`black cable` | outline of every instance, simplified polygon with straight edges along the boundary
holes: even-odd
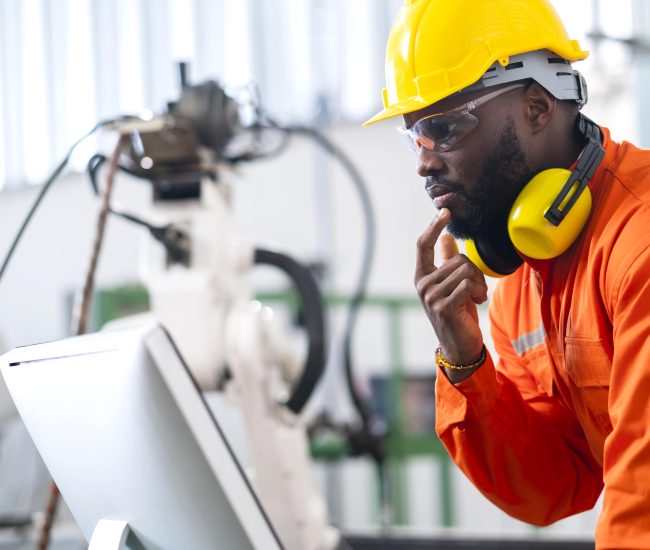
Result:
[[[102,154],[96,154],[87,162],[87,172],[91,185],[96,196],[100,195],[99,185],[97,181],[97,173],[99,169],[109,158]],[[109,211],[113,214],[126,220],[145,227],[152,232],[163,229],[153,225],[146,221],[128,212],[110,207]],[[119,169],[135,177],[141,177],[140,175],[122,164],[118,164]]]
[[[124,210],[109,206],[108,211],[112,214],[128,221],[147,228],[153,238],[160,242],[165,248],[168,255],[168,260],[185,265],[189,262],[190,254],[188,243],[189,238],[185,229],[171,223],[164,225],[155,225],[135,215]],[[99,186],[97,180],[97,171],[108,158],[102,154],[95,154],[89,161],[87,165],[87,172],[91,186],[96,196],[100,195]],[[135,171],[122,163],[118,163],[118,168],[129,175],[150,181],[150,176]],[[215,177],[214,172],[206,171],[200,173],[211,178]]]
[[[288,147],[291,138],[291,134],[278,127],[256,124],[247,129],[253,132],[256,138],[254,143],[256,148],[239,155],[230,157],[224,157],[224,161],[231,164],[235,164],[257,160],[274,158],[281,155]],[[279,130],[281,138],[278,144],[272,149],[265,151],[259,145],[262,141],[261,137],[267,130]]]
[[[142,226],[148,229],[152,234],[157,235],[171,226],[156,226],[137,216],[124,210],[111,207],[109,209],[110,213],[131,222]],[[95,154],[89,161],[87,165],[87,172],[91,186],[96,196],[100,196],[99,185],[97,181],[97,173],[99,169],[109,158],[102,154]],[[133,170],[120,162],[118,168],[131,176],[149,180],[149,178]]]
[[[0,281],[1,281],[12,257],[26,229],[48,190],[59,176],[68,163],[71,156],[74,151],[79,144],[102,127],[131,117],[119,117],[121,118],[103,121],[96,124],[91,130],[76,141],[71,146],[63,159],[42,186],[40,191],[37,197],[29,211],[12,243],[0,269]]]
[[[343,333],[343,358],[346,381],[352,402],[362,422],[361,432],[351,434],[350,443],[360,451],[369,453],[376,463],[379,481],[379,498],[383,509],[387,508],[391,499],[386,467],[383,439],[386,434],[386,426],[369,407],[358,392],[353,379],[353,362],[351,346],[359,310],[365,298],[375,248],[375,219],[368,187],[360,173],[349,157],[324,135],[313,127],[289,126],[285,131],[310,137],[329,154],[339,161],[350,177],[358,193],[364,215],[366,238],[361,269],[355,290],[352,296]],[[268,121],[277,127],[273,121]]]
[[[353,363],[351,345],[358,314],[365,297],[374,253],[375,241],[375,219],[368,187],[363,178],[354,164],[347,155],[317,129],[304,126],[281,126],[262,113],[260,117],[260,124],[266,124],[270,127],[293,134],[304,135],[312,139],[329,154],[339,161],[350,177],[358,193],[363,211],[365,223],[366,238],[361,269],[354,293],[351,298],[344,330],[343,351],[343,357],[346,380],[352,402],[361,420],[364,430],[374,441],[367,442],[375,448],[370,453],[377,456],[380,452],[375,436],[379,428],[379,424],[375,421],[375,417],[356,389],[353,378]]]
[[[325,368],[326,356],[325,319],[323,301],[317,282],[309,269],[287,255],[278,252],[257,248],[254,254],[254,263],[273,266],[281,270],[288,276],[298,292],[302,306],[304,326],[308,336],[308,350],[304,368],[299,380],[294,386],[292,393],[285,402],[285,406],[295,414],[299,414],[311,396]]]
[[[19,529],[26,528],[32,525],[33,521],[31,515],[25,514],[6,513],[0,515],[0,529]]]
[[[370,430],[372,415],[365,402],[358,393],[352,376],[353,364],[351,345],[359,310],[365,298],[374,253],[375,241],[375,224],[374,213],[368,189],[361,175],[349,157],[321,133],[314,128],[296,126],[288,128],[288,131],[310,137],[332,156],[338,160],[349,175],[358,193],[363,211],[365,223],[366,240],[361,268],[354,292],[351,298],[344,330],[343,353],[346,380],[353,403],[365,427]]]
[[[224,160],[233,164],[246,161],[274,158],[282,154],[288,147],[291,137],[291,132],[286,131],[286,129],[281,127],[268,117],[261,105],[259,94],[259,90],[256,85],[249,89],[251,102],[250,105],[254,110],[255,118],[255,122],[245,129],[253,132],[255,139],[253,143],[258,148],[241,154],[234,157],[226,157]],[[260,152],[259,146],[263,141],[263,137],[269,130],[277,130],[280,134],[281,138],[279,144],[273,149]]]

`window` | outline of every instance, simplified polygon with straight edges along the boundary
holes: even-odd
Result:
[[[321,117],[362,121],[381,107],[380,91],[383,86],[383,66],[386,37],[403,0],[99,0],[1,0],[0,11],[0,189],[43,181],[71,144],[99,120],[146,109],[159,112],[178,95],[178,79],[175,64],[182,59],[190,63],[190,78],[193,83],[215,78],[229,90],[256,82],[264,107],[279,120],[309,122]],[[584,42],[588,28],[595,28],[592,15],[598,12],[603,32],[625,38],[633,33],[632,0],[617,2],[615,8],[606,0],[577,0],[570,2],[553,1],[574,36]],[[593,53],[607,49],[607,54],[593,57],[621,68],[626,58],[623,45],[602,43]],[[80,170],[97,144],[90,139],[73,159],[72,166]],[[585,73],[593,60],[582,66]],[[602,78],[604,84],[615,79]]]
[[[401,0],[115,0],[2,0],[0,8],[0,189],[43,181],[70,145],[101,119],[148,109],[159,112],[178,95],[178,80],[175,65],[180,60],[189,61],[191,82],[215,79],[228,88],[257,83],[264,106],[278,118],[294,121],[312,121],[325,101],[329,115],[362,120],[380,107],[385,39]],[[97,145],[91,139],[73,159],[72,166],[79,169]]]

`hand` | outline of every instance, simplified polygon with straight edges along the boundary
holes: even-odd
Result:
[[[451,216],[448,209],[443,208],[418,240],[415,279],[415,285],[424,309],[437,336],[445,358],[453,364],[471,364],[479,358],[484,343],[478,320],[477,304],[487,301],[487,285],[483,274],[466,256],[459,254],[457,244],[450,234],[441,234]],[[439,266],[435,266],[435,244],[440,238],[441,256]]]

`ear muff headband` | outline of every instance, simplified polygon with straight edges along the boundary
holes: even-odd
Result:
[[[543,216],[555,226],[559,226],[587,186],[599,165],[605,153],[602,143],[602,136],[599,128],[595,123],[580,113],[578,117],[578,130],[588,141],[579,156],[576,166],[560,192]],[[576,182],[578,183],[575,191],[569,196]]]
[[[472,243],[467,242],[467,255],[487,276],[505,276],[515,271],[522,263],[521,255],[537,259],[548,259],[559,256],[571,246],[587,223],[592,203],[588,185],[604,155],[601,131],[595,123],[580,113],[577,122],[578,130],[587,140],[573,171],[558,168],[545,170],[536,175],[524,188],[515,201],[508,217],[507,235],[484,234]]]

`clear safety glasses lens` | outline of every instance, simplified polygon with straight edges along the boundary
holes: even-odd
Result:
[[[432,115],[419,120],[411,128],[397,128],[408,149],[417,153],[422,146],[432,151],[444,152],[454,147],[457,143],[477,126],[479,120],[470,112],[481,105],[497,97],[514,89],[527,86],[526,82],[520,82],[494,91],[447,112]]]
[[[410,128],[397,128],[402,141],[409,150],[417,154],[422,146],[431,151],[445,152],[453,147],[478,125],[478,119],[470,113],[453,113],[433,115],[418,121]]]

